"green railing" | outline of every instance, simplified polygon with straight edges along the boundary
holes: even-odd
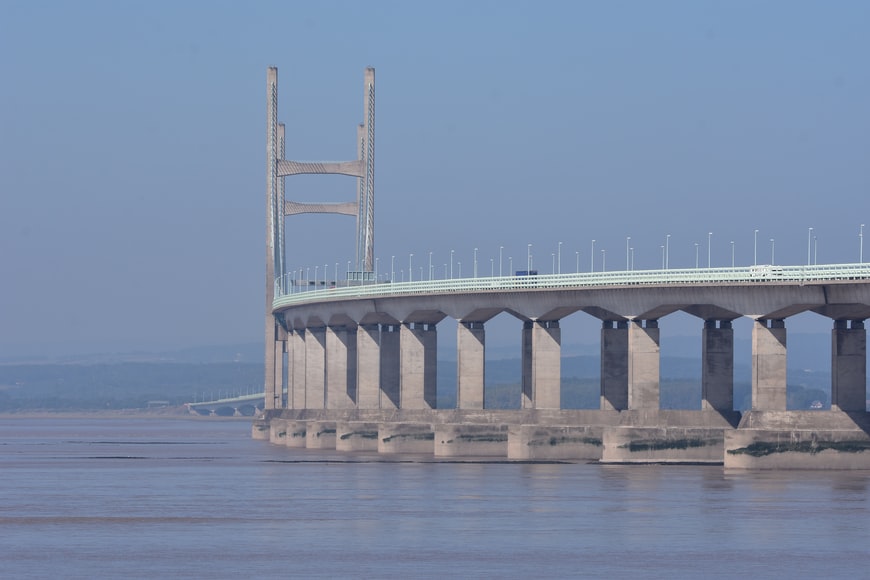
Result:
[[[350,282],[345,285],[323,285],[315,290],[309,285],[298,285],[287,276],[275,281],[274,310],[296,305],[329,301],[391,296],[440,295],[516,291],[576,289],[606,287],[682,285],[733,285],[767,283],[795,284],[857,280],[870,281],[870,263],[856,264],[793,266],[762,265],[746,267],[646,270],[490,277],[460,278],[405,282]]]

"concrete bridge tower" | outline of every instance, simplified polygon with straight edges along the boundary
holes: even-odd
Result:
[[[283,363],[287,342],[287,330],[280,319],[271,314],[276,282],[285,286],[293,282],[287,278],[285,251],[284,220],[286,216],[308,213],[328,213],[356,216],[357,224],[355,270],[347,273],[347,280],[361,281],[373,279],[374,245],[374,137],[375,103],[374,68],[366,68],[364,76],[364,122],[357,127],[357,159],[343,162],[301,162],[285,160],[285,126],[278,122],[277,103],[278,97],[277,67],[268,67],[267,72],[266,205],[265,342],[265,408],[270,409],[283,407]],[[345,202],[301,202],[285,200],[284,177],[301,174],[339,174],[357,177],[357,200]]]

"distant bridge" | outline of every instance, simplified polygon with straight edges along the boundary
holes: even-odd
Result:
[[[264,397],[263,393],[255,393],[222,398],[206,401],[189,402],[184,405],[192,413],[213,415],[218,414],[218,411],[224,409],[232,409],[234,416],[251,415],[261,412],[264,407]],[[242,410],[247,408],[252,409],[252,413],[244,413]]]

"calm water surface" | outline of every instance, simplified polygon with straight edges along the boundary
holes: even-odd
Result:
[[[503,578],[580,577],[603,578],[736,578],[858,578],[870,575],[870,508],[868,502],[869,472],[729,472],[720,467],[437,462],[430,457],[385,456],[286,449],[251,439],[248,421],[102,418],[0,418],[0,578],[313,578]]]

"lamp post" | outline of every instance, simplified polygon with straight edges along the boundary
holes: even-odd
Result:
[[[347,270],[346,277],[349,275],[351,266],[351,262],[349,259],[347,262]]]
[[[860,224],[859,235],[859,263],[863,263],[863,229],[865,226],[864,224]]]
[[[634,271],[634,248],[630,246],[630,270]]]
[[[754,231],[754,254],[753,265],[757,265],[757,235],[759,231],[760,230],[756,229]]]
[[[630,270],[630,241],[631,237],[627,235],[626,240],[626,271]]]
[[[454,251],[452,248],[450,251],[450,277],[452,280],[453,276],[453,261]]]
[[[558,245],[558,251],[557,249],[558,255],[558,269],[557,273],[561,275],[561,249],[563,242],[559,240]]]
[[[490,258],[491,264],[491,277],[494,277],[494,258]]]
[[[509,271],[511,276],[515,275],[514,274],[512,259],[512,256],[509,256]]]
[[[528,244],[527,249],[527,275],[531,275],[531,250],[532,244]]]
[[[666,236],[665,252],[664,269],[669,269],[669,239],[672,235],[668,234]]]
[[[412,259],[414,255],[413,253],[410,253],[409,256],[408,281],[411,282],[412,280],[412,270],[413,272],[412,265]]]
[[[502,262],[503,246],[499,246],[499,277],[503,276],[502,266]]]
[[[316,289],[318,281],[318,267],[320,266],[315,266],[314,279],[314,283],[315,289]]]
[[[814,265],[817,265],[817,251],[818,247],[817,238],[818,237],[814,236],[814,257],[813,261]]]
[[[774,238],[770,238],[771,246],[771,265],[775,265],[775,240]]]
[[[335,284],[337,285],[338,276],[337,272],[338,268],[338,262],[335,263],[334,278]]]
[[[552,263],[552,267],[551,272],[552,274],[556,274],[556,255],[555,253],[551,253]]]
[[[478,248],[475,247],[474,250],[473,274],[474,279],[475,277],[476,279],[478,275],[478,271],[477,267],[478,263],[477,260],[477,256]]]
[[[711,266],[711,244],[712,232],[708,232],[708,268],[712,267]]]
[[[601,250],[602,256],[602,272],[606,272],[606,251],[607,250],[603,249]]]
[[[379,257],[375,257],[375,263],[374,280],[376,284],[378,279],[379,265]]]
[[[700,243],[696,242],[694,243],[695,249],[695,268],[698,269],[699,265],[699,244]]]
[[[665,245],[661,245],[662,257],[662,268],[664,271],[665,267]]]
[[[579,251],[577,251],[575,252],[576,256],[576,273],[579,273],[580,263]]]
[[[594,252],[595,240],[594,238],[591,242],[590,264],[590,272],[594,272],[594,257],[595,253]]]
[[[461,261],[457,261],[458,274],[458,278],[462,278],[461,265]]]
[[[390,282],[392,283],[394,280],[394,271],[395,255],[391,255],[391,265]]]
[[[732,239],[731,244],[731,268],[735,267],[735,243]]]
[[[809,227],[808,230],[808,235],[807,258],[807,265],[809,266],[811,263],[811,243],[812,237],[813,227]]]

